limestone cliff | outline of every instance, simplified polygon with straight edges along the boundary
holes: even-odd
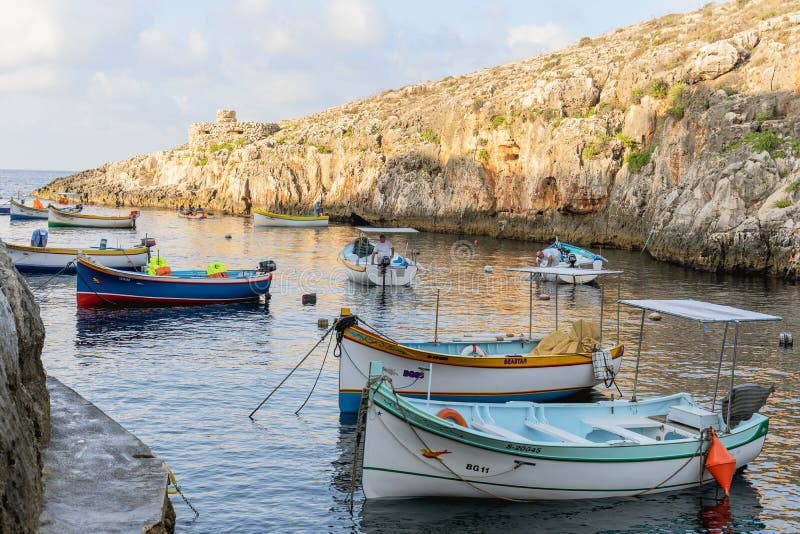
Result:
[[[0,532],[32,532],[37,529],[43,498],[42,468],[43,464],[43,448],[49,440],[50,428],[49,396],[45,386],[45,376],[40,357],[44,339],[44,327],[31,291],[11,263],[4,248],[0,246]]]
[[[354,215],[375,223],[415,225],[423,229],[545,239],[558,235],[561,239],[638,248],[652,235],[647,251],[658,258],[711,270],[751,270],[797,277],[800,252],[800,0],[740,0],[617,30],[595,39],[585,38],[565,50],[461,76],[410,86],[276,125],[239,123],[226,111],[215,126],[192,125],[190,144],[106,165],[55,181],[39,194],[63,190],[83,192],[87,201],[138,206],[171,206],[189,201],[233,213],[247,213],[253,204],[282,211],[306,211],[319,198],[329,213],[343,219]]]

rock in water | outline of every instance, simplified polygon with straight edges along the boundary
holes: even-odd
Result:
[[[38,528],[38,520],[43,501],[42,450],[49,440],[50,425],[49,396],[45,386],[45,376],[40,357],[44,339],[44,327],[31,291],[11,263],[5,251],[0,248],[0,459],[0,532],[35,532]]]

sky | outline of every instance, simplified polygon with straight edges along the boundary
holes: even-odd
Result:
[[[381,0],[169,0],[0,0],[0,125],[0,168],[80,170],[185,143],[189,122],[213,121],[217,109],[236,109],[238,119],[271,122],[309,114],[393,88],[458,75],[563,48],[585,36],[590,37],[670,13],[692,11],[709,0],[649,0],[636,2],[619,0]]]

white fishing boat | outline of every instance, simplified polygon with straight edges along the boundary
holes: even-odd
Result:
[[[25,204],[23,200],[11,198],[9,202],[9,213],[12,220],[41,219],[48,219],[48,208],[42,204],[39,199],[34,199],[33,205],[29,206]],[[80,196],[68,193],[58,193],[58,201],[63,204],[62,210],[66,212],[75,213],[79,213],[83,207],[79,204]]]
[[[131,211],[128,215],[118,216],[112,216],[90,215],[79,213],[74,213],[56,208],[51,205],[48,208],[49,212],[48,217],[48,225],[52,227],[82,227],[105,228],[135,228],[136,220],[139,216],[140,212],[136,210]]]
[[[602,383],[609,387],[620,368],[624,347],[619,343],[603,339],[603,308],[592,316],[595,321],[579,320],[572,324],[568,332],[559,332],[557,294],[554,303],[556,317],[555,332],[533,337],[533,284],[529,283],[528,334],[490,334],[474,332],[444,340],[438,336],[438,310],[434,325],[433,339],[421,341],[396,341],[388,336],[362,326],[356,316],[340,319],[336,326],[340,351],[339,404],[341,413],[352,413],[358,410],[362,390],[372,361],[383,361],[385,371],[395,377],[395,388],[401,395],[426,396],[436,399],[465,401],[502,402],[515,400],[542,401],[562,398]],[[528,274],[550,274],[558,272],[559,268],[520,268]],[[619,276],[623,271],[604,270],[599,276]]]
[[[557,240],[545,249],[555,249],[560,255],[559,262],[554,266],[558,267],[576,269],[584,269],[580,276],[570,275],[553,274],[541,275],[541,278],[549,282],[554,282],[566,284],[587,284],[593,282],[598,277],[591,271],[597,271],[603,269],[603,264],[609,260],[600,255],[574,245]]]
[[[362,234],[340,251],[339,260],[344,266],[347,278],[357,284],[368,286],[409,286],[417,275],[418,266],[415,258],[406,259],[395,252],[392,257],[382,264],[373,256],[377,243]],[[363,233],[381,234],[394,233],[417,233],[414,228],[386,228],[358,227],[357,229]]]
[[[253,208],[253,212],[254,226],[265,227],[324,227],[328,225],[329,220],[329,216],[301,215],[284,215],[271,212],[257,208]]]
[[[366,499],[425,497],[492,498],[520,501],[619,497],[685,489],[715,480],[728,492],[734,471],[753,461],[761,451],[768,431],[768,418],[758,412],[773,389],[750,384],[733,386],[740,324],[752,321],[776,321],[779,317],[693,300],[622,300],[622,304],[642,309],[640,333],[644,327],[645,312],[653,311],[702,323],[725,323],[725,330],[713,399],[710,406],[701,406],[687,392],[641,400],[636,397],[641,339],[640,334],[632,398],[588,403],[540,404],[529,402],[490,404],[478,402],[463,403],[412,398],[399,395],[394,384],[400,380],[387,371],[381,362],[372,363],[368,388],[369,402],[365,404],[366,431],[362,477]],[[723,403],[717,403],[728,325],[735,328],[729,390]]]
[[[5,248],[18,271],[25,272],[62,272],[66,274],[74,274],[76,270],[75,261],[78,255],[83,254],[95,261],[107,267],[128,270],[140,270],[147,264],[149,257],[149,247],[143,246],[124,248],[106,248],[94,247],[72,248],[50,247],[34,247],[20,244],[4,243]]]

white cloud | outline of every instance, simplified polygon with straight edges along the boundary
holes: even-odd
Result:
[[[127,73],[121,72],[96,72],[93,76],[90,84],[87,90],[87,95],[91,98],[102,100],[128,100],[141,98],[148,93],[148,87],[146,83],[140,80],[130,77]]]
[[[196,29],[192,29],[189,36],[189,51],[192,56],[197,59],[202,59],[206,57],[208,53],[208,46],[204,37],[201,32]]]
[[[368,45],[379,41],[383,38],[384,26],[383,19],[380,13],[371,2],[364,0],[333,0],[328,7],[328,21],[330,32],[334,39],[340,42],[358,45]]]
[[[0,66],[23,65],[31,61],[55,58],[58,54],[63,35],[55,14],[41,2],[16,2],[12,9],[14,14],[7,12],[0,18]]]
[[[187,114],[192,109],[189,101],[189,97],[186,95],[176,95],[172,97],[174,101],[182,113]]]
[[[166,44],[166,40],[162,33],[155,29],[145,29],[138,34],[137,45],[146,52],[159,52],[165,48]]]
[[[571,40],[569,32],[564,28],[556,24],[550,23],[542,25],[528,25],[509,27],[507,31],[506,42],[507,46],[515,57],[521,57],[535,55],[560,48],[566,46]]]
[[[41,66],[32,66],[15,69],[8,72],[0,72],[0,92],[11,92],[38,91],[52,88],[57,86],[60,78],[56,71],[53,68]]]

